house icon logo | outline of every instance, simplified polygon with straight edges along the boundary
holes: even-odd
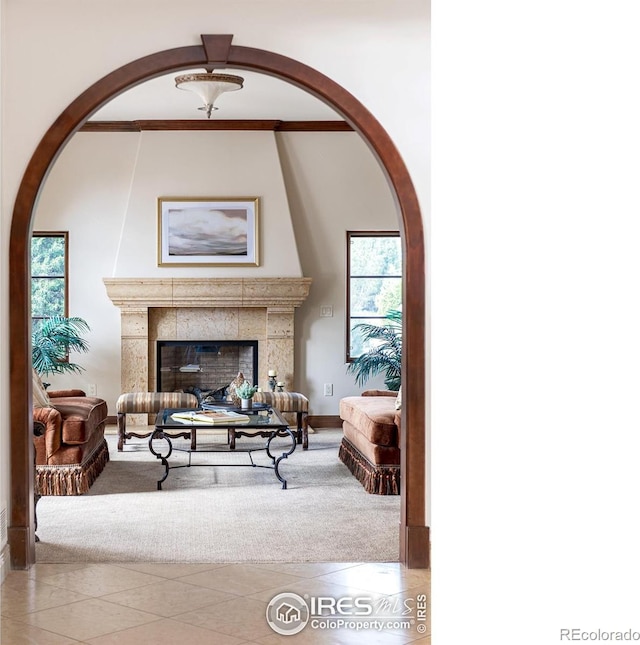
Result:
[[[289,624],[300,621],[301,613],[299,609],[285,602],[283,602],[278,608],[276,612],[276,617],[284,624]]]
[[[283,635],[293,635],[298,633],[304,629],[309,621],[310,613],[309,608],[305,600],[297,594],[288,592],[276,595],[269,603],[266,610],[266,619],[271,628],[277,633]]]

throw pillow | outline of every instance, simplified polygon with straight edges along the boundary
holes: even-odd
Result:
[[[398,391],[398,392],[395,403],[395,408],[396,410],[400,410],[402,406],[402,393],[401,386]]]
[[[51,407],[51,402],[49,397],[36,370],[32,368],[32,379],[33,401],[33,408]]]

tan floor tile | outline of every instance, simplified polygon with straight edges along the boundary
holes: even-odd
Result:
[[[2,584],[2,589],[7,588],[22,589],[28,584],[30,580],[29,571],[9,571],[5,579]]]
[[[238,598],[231,594],[208,588],[189,584],[176,580],[164,580],[164,581],[100,597],[104,600],[149,612],[150,612],[167,618],[222,601]]]
[[[399,563],[395,562],[393,563],[379,563],[379,565],[367,564],[358,566],[365,566],[374,567],[379,566],[390,569],[398,574],[406,583],[405,588],[424,586],[430,587],[431,581],[431,571],[427,569],[409,569]]]
[[[27,573],[28,577],[36,579],[42,579],[45,577],[62,573],[66,573],[87,567],[89,563],[36,563]]]
[[[269,635],[272,631],[266,620],[266,603],[251,599],[243,598],[220,603],[173,617],[176,620],[233,636],[245,640],[254,641]]]
[[[0,590],[0,608],[2,617],[17,617],[32,612],[59,606],[89,598],[89,596],[43,583],[24,577],[17,585],[14,579],[3,584]]]
[[[191,575],[180,578],[181,582],[186,582],[238,595],[247,595],[258,591],[275,588],[284,585],[293,584],[301,579],[300,577],[259,568],[253,565],[237,564],[224,567],[201,573]]]
[[[90,645],[174,645],[181,643],[192,645],[243,645],[247,641],[207,629],[174,621],[169,619],[165,619],[152,623],[132,628],[85,641]]]
[[[430,595],[430,575],[428,571],[409,570],[396,563],[368,563],[161,564],[156,563],[84,564],[60,564],[40,563],[28,571],[10,571],[2,588],[2,644],[65,645],[69,643],[159,645],[183,642],[228,645],[316,644],[347,645],[365,643],[373,645],[430,645],[430,608],[427,613],[424,637],[417,630],[417,623],[409,630],[389,630],[385,632],[306,629],[296,636],[280,636],[272,631],[265,619],[266,604],[278,593],[289,591],[302,595],[351,596],[368,596],[378,601],[383,597],[402,609],[405,599],[414,600],[420,592]],[[397,606],[392,609],[383,605],[395,618]]]
[[[259,645],[368,645],[413,645],[412,639],[394,634],[369,630],[329,630],[311,629],[308,625],[303,631],[292,636],[286,636],[275,634],[258,640]]]
[[[159,582],[163,579],[155,576],[121,568],[113,565],[101,564],[93,564],[80,569],[44,577],[41,581],[49,584],[95,597],[142,586],[155,582]]]
[[[52,632],[82,641],[139,625],[159,620],[159,617],[149,613],[143,612],[93,598],[92,599],[37,612],[21,617],[26,623]]]
[[[223,563],[209,563],[201,564],[179,563],[117,563],[119,567],[169,579],[172,579],[217,568],[228,566]]]
[[[292,592],[304,597],[305,593],[311,596],[319,596],[342,597],[349,595],[363,595],[367,594],[361,590],[351,588],[333,583],[317,578],[303,579],[277,587],[257,592],[248,596],[248,597],[268,603],[273,597],[281,593]]]
[[[2,618],[0,628],[0,643],[7,645],[66,645],[75,644],[77,645],[78,641],[53,633],[38,628],[13,619]]]
[[[407,569],[397,563],[369,563],[319,576],[317,579],[371,592],[384,593],[389,595],[422,585],[427,589],[429,575],[427,570]]]
[[[323,563],[259,563],[252,566],[254,566],[291,575],[299,576],[305,578],[310,578],[340,570],[355,566],[357,566],[357,563],[333,563],[325,562]]]
[[[25,582],[29,577],[29,572],[20,570],[8,570],[5,578],[1,585],[5,586],[8,585],[19,586],[25,583]]]

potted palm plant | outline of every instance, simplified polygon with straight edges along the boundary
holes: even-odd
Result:
[[[39,322],[34,328],[32,335],[32,365],[39,375],[61,374],[67,372],[80,373],[84,368],[77,364],[69,361],[69,351],[87,352],[90,346],[81,335],[91,330],[88,323],[80,317],[53,316]]]
[[[354,327],[366,343],[371,343],[370,349],[358,357],[348,365],[348,372],[355,374],[357,384],[361,386],[368,380],[378,374],[385,373],[385,384],[389,390],[396,391],[400,389],[401,379],[402,337],[402,312],[398,310],[390,310],[385,316],[386,322],[381,325],[366,323],[360,323]]]

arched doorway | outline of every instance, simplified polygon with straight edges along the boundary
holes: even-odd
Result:
[[[427,567],[429,562],[429,531],[426,525],[426,485],[424,380],[425,368],[425,261],[423,225],[416,193],[405,165],[387,133],[365,107],[343,88],[317,71],[295,60],[267,51],[232,45],[231,35],[204,35],[200,46],[181,47],[152,54],[132,62],[103,77],[74,100],[51,126],[38,145],[22,178],[13,212],[10,240],[10,280],[11,500],[9,540],[13,568],[28,568],[36,561],[33,519],[33,459],[29,321],[30,315],[30,274],[29,257],[31,222],[39,193],[50,169],[67,142],[92,113],[118,94],[142,82],[169,72],[196,67],[229,67],[257,71],[289,82],[312,94],[335,109],[365,140],[385,173],[398,207],[404,251],[403,307],[404,311],[403,412],[401,443],[402,470],[400,531],[400,561],[410,567]]]

